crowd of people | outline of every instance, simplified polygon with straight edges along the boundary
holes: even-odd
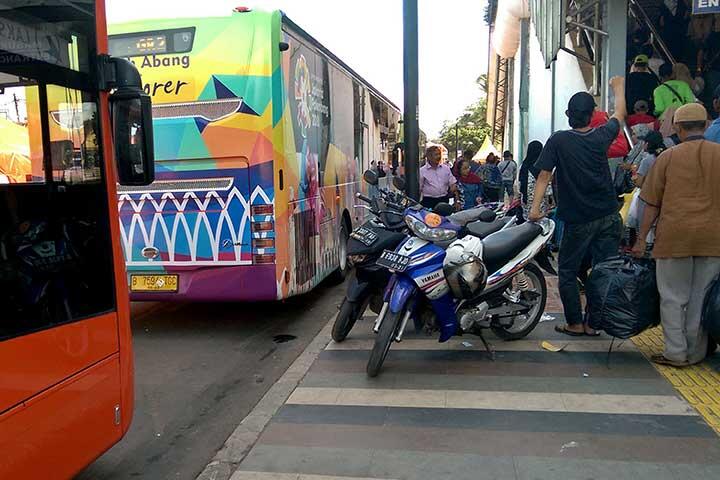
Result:
[[[473,160],[473,151],[467,151],[450,166],[441,162],[441,149],[435,145],[427,149],[425,165],[420,170],[422,204],[428,208],[453,199],[457,209],[468,209],[484,203],[519,197],[524,207],[524,219],[535,221],[550,213],[557,224],[559,290],[567,323],[556,328],[559,332],[573,336],[594,336],[600,334],[589,326],[581,301],[581,289],[592,265],[619,254],[624,247],[627,254],[655,258],[665,344],[664,354],[653,356],[655,362],[678,367],[698,363],[704,359],[714,344],[703,330],[700,320],[704,293],[720,272],[720,226],[714,217],[720,209],[720,86],[713,94],[712,109],[719,119],[712,121],[705,107],[688,94],[690,87],[664,76],[665,81],[654,87],[652,99],[627,93],[625,77],[611,79],[615,102],[612,116],[597,109],[593,96],[581,91],[570,99],[566,112],[570,129],[556,132],[544,144],[535,140],[528,144],[525,158],[518,168],[511,152],[505,151],[501,159],[490,153],[483,163]],[[634,199],[625,219],[620,215],[626,193]],[[622,129],[624,122],[632,129],[632,142],[627,141]],[[627,112],[626,98],[633,98],[633,112]],[[644,58],[635,60],[642,67]]]
[[[425,162],[420,169],[420,189],[422,196],[421,203],[428,208],[432,208],[440,202],[451,202],[457,210],[470,209],[483,204],[504,201],[506,194],[509,199],[516,197],[515,186],[518,168],[511,151],[505,151],[502,159],[491,152],[482,163],[474,160],[475,151],[467,150],[450,167],[441,161],[441,147],[433,145],[426,149]]]

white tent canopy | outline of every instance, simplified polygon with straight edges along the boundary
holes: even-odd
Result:
[[[473,160],[479,162],[484,162],[488,155],[491,153],[495,154],[496,156],[500,156],[500,152],[496,148],[491,142],[489,136],[486,136],[484,141],[478,152],[474,155]]]

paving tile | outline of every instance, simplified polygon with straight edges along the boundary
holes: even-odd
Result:
[[[668,415],[688,415],[693,416],[697,414],[687,402],[675,396],[641,395],[634,396],[624,395],[598,395],[565,393],[560,395],[567,411],[573,412],[602,413]]]
[[[515,457],[515,464],[518,480],[654,480],[678,480],[666,464],[660,463],[650,463],[592,460],[587,460],[528,457]],[[701,472],[702,468],[697,468],[694,472]]]
[[[593,413],[542,412],[496,410],[479,410],[455,409],[369,407],[302,405],[284,405],[272,422],[278,423],[321,424],[360,425],[375,425],[452,428],[459,429],[458,436],[464,435],[461,431],[467,429],[480,429],[492,431],[514,431],[582,433],[606,435],[693,437],[717,439],[715,433],[698,416],[601,414]]]
[[[376,478],[395,477],[405,480],[516,480],[512,458],[499,456],[487,457],[466,454],[418,452],[398,450],[392,451],[375,450],[371,470],[372,476]]]
[[[469,409],[483,409],[529,411],[596,413],[621,414],[678,415],[698,415],[684,400],[675,396],[647,395],[619,395],[536,392],[436,390],[367,389],[359,388],[309,388],[301,387],[296,389],[286,403],[290,404],[366,406]]]
[[[503,376],[491,375],[407,374],[398,375],[385,373],[371,380],[363,373],[348,373],[316,372],[307,375],[301,384],[302,387],[375,388],[457,390],[573,393],[643,395],[676,395],[675,390],[661,378],[610,378],[577,376],[573,378],[546,376]]]
[[[240,471],[294,473],[354,477],[371,477],[370,472],[372,456],[372,450],[332,448],[315,448],[300,446],[279,446],[260,444],[255,446],[240,465]]]
[[[464,430],[460,436],[456,428],[384,426],[356,426],[312,424],[273,424],[263,434],[260,441],[263,445],[287,446],[301,445],[305,447],[388,450],[404,450],[474,454],[484,456],[502,456],[511,450],[515,456],[528,456],[652,462],[681,462],[704,463],[717,462],[720,457],[720,446],[714,438],[690,438],[639,436],[598,435],[582,433],[507,431],[492,431],[477,429]]]

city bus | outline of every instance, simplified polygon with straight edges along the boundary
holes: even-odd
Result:
[[[141,71],[145,92],[152,97],[157,179],[150,187],[119,189],[118,204],[131,299],[145,300],[253,301],[281,299],[308,291],[330,274],[340,279],[349,270],[344,256],[348,235],[366,213],[355,205],[363,171],[374,162],[388,162],[397,138],[400,110],[363,78],[280,11],[267,12],[238,7],[226,16],[210,18],[149,20],[109,26],[111,55],[128,58]]]
[[[130,424],[133,408],[133,362],[127,286],[118,217],[116,183],[141,186],[153,182],[151,99],[143,93],[139,74],[128,60],[108,57],[104,0],[71,0],[51,3],[44,0],[0,0],[0,453],[0,479],[69,479],[122,438]]]

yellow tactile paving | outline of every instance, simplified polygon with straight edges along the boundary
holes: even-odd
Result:
[[[695,409],[720,436],[720,374],[702,362],[701,364],[682,368],[677,368],[655,364],[654,366]],[[662,353],[663,346],[662,328],[658,327],[649,330],[638,336],[633,338],[633,341],[641,352],[649,359],[651,355]]]

